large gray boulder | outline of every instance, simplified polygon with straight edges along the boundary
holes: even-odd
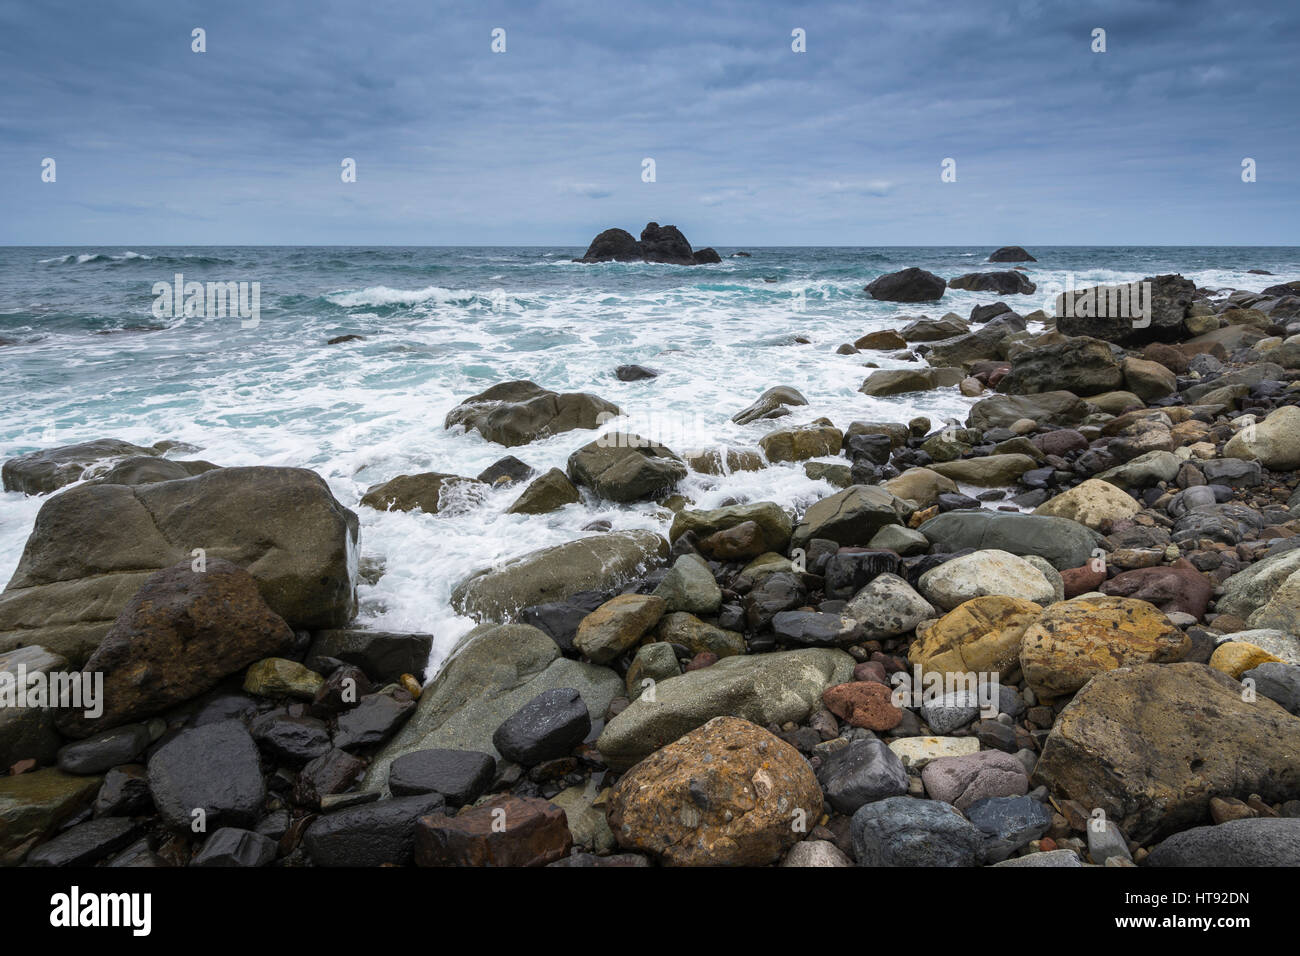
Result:
[[[389,764],[398,757],[418,750],[441,749],[479,752],[499,757],[492,736],[501,724],[542,692],[569,687],[579,692],[593,721],[603,719],[612,699],[625,693],[623,680],[612,669],[563,658],[554,640],[529,624],[481,625],[463,637],[434,680],[425,688],[414,714],[374,759],[362,785],[366,791],[382,790],[387,784]]]
[[[0,651],[37,643],[80,667],[100,643],[119,613],[154,571],[194,560],[193,550],[202,549],[207,559],[223,558],[249,571],[267,604],[294,629],[341,627],[354,617],[358,532],[357,516],[338,502],[320,476],[306,469],[270,467],[219,468],[191,478],[133,486],[87,483],[52,497],[42,506],[15,573],[0,597]]]
[[[459,583],[452,591],[451,604],[456,611],[480,621],[503,621],[528,606],[563,600],[581,591],[605,591],[619,587],[663,562],[668,553],[668,543],[653,531],[633,530],[591,536],[521,555],[492,568],[477,571]]]
[[[100,439],[93,441],[32,452],[6,461],[0,470],[4,491],[18,491],[28,495],[46,494],[87,477],[87,472],[95,473],[106,470],[114,463],[130,457],[159,456],[162,452],[154,448],[143,447],[118,439]]]
[[[1060,343],[1025,350],[1013,357],[1011,371],[998,382],[997,389],[1001,393],[1028,395],[1046,392],[1066,391],[1079,395],[1092,395],[1119,389],[1124,383],[1123,366],[1109,344],[1098,339],[1079,337]]]
[[[1031,294],[1036,291],[1036,285],[1021,272],[1013,270],[971,273],[949,279],[947,284],[949,289],[983,292],[992,292],[998,294]]]
[[[1149,867],[1248,867],[1271,866],[1300,867],[1300,818],[1257,818],[1232,820],[1217,825],[1197,827],[1172,835],[1153,848],[1146,862]]]
[[[877,278],[865,287],[865,291],[874,299],[891,301],[906,302],[935,301],[942,298],[947,284],[942,278],[918,267],[912,267],[900,271],[883,275]]]
[[[468,430],[477,430],[484,439],[510,447],[526,444],[537,439],[576,429],[594,429],[620,414],[617,406],[589,393],[556,393],[527,380],[517,380],[498,384],[465,400],[446,415],[444,428],[462,425]]]
[[[842,546],[865,546],[883,526],[894,524],[903,524],[912,511],[912,507],[882,487],[873,485],[853,485],[840,492],[816,502],[807,509],[792,534],[791,545],[801,549],[814,538],[823,538],[835,541]]]
[[[588,487],[599,497],[622,503],[655,499],[669,494],[687,473],[686,464],[669,449],[634,434],[624,433],[609,433],[571,453],[567,463],[568,478],[576,485]]]
[[[1139,309],[1134,306],[1131,286],[1095,286],[1069,291],[1058,296],[1056,304],[1056,326],[1062,334],[1073,336],[1090,336],[1119,344],[1131,344],[1158,341],[1170,342],[1183,340],[1189,334],[1185,321],[1190,314],[1195,294],[1195,284],[1179,275],[1170,274],[1146,278],[1141,281],[1150,284],[1150,316],[1138,316]],[[1121,297],[1129,293],[1127,306]]]
[[[645,693],[609,722],[596,744],[609,766],[623,770],[717,716],[739,717],[762,726],[804,720],[819,707],[825,688],[851,680],[854,659],[842,650],[821,648],[743,656],[726,657],[711,666],[657,683],[653,696]]]
[[[1094,550],[1101,547],[1104,540],[1098,533],[1069,519],[1008,512],[994,512],[986,510],[949,511],[925,522],[918,530],[941,552],[952,552],[964,549],[1004,551],[1016,556],[1037,555],[1047,560],[1058,570],[1080,567],[1093,557]]]
[[[1087,403],[1069,391],[1049,391],[1031,395],[996,395],[979,401],[972,407],[967,420],[968,427],[984,430],[1001,427],[1009,427],[1018,420],[1029,419],[1043,424],[1076,425],[1083,421],[1091,411]]]

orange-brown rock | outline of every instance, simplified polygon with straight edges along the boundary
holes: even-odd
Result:
[[[823,695],[823,702],[830,711],[853,726],[879,731],[890,730],[902,721],[902,711],[893,704],[891,689],[885,685],[871,681],[840,684],[827,688]]]

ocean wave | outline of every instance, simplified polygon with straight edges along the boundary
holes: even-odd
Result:
[[[323,297],[332,304],[346,308],[404,305],[414,305],[432,302],[438,304],[468,304],[482,297],[475,292],[464,290],[454,290],[439,286],[429,286],[422,289],[410,290],[396,289],[385,286],[374,286],[356,290],[332,292]]]

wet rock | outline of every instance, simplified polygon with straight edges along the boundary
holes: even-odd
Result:
[[[579,691],[572,688],[557,688],[545,691],[526,703],[502,723],[493,734],[493,744],[504,758],[527,767],[568,755],[587,735],[591,728],[590,716]]]
[[[957,674],[998,672],[1003,680],[1019,667],[1020,648],[1024,632],[1042,613],[1042,606],[1029,601],[997,595],[975,598],[960,605],[927,627],[919,628],[916,640],[909,649],[909,661],[923,670]]]
[[[590,488],[598,497],[621,503],[650,500],[669,494],[687,473],[686,465],[669,449],[633,434],[609,433],[575,451],[568,459],[567,474],[574,485]]]
[[[735,505],[707,511],[682,510],[675,515],[669,533],[670,540],[676,541],[684,534],[693,533],[702,541],[714,535],[752,522],[758,526],[762,533],[763,551],[784,552],[790,543],[792,524],[789,514],[774,502],[759,502],[754,504]]]
[[[412,475],[401,475],[368,489],[359,501],[361,505],[381,511],[397,511],[408,512],[418,510],[430,515],[452,509],[473,501],[477,490],[483,485],[475,479],[449,474],[429,472]]]
[[[417,821],[426,815],[440,811],[444,804],[441,794],[431,793],[377,801],[328,813],[317,818],[306,831],[303,838],[304,845],[316,865],[332,867],[367,867],[387,865],[410,865],[414,856]]]
[[[318,808],[330,797],[346,790],[360,778],[366,767],[365,761],[337,748],[332,748],[326,753],[309,761],[297,776],[293,793],[294,801],[303,806]]]
[[[201,810],[209,832],[220,826],[248,827],[256,823],[266,795],[257,749],[247,729],[237,721],[222,721],[182,731],[155,751],[148,762],[149,789],[156,807],[167,826],[179,831],[189,831],[195,820],[195,811]]]
[[[792,533],[791,544],[795,547],[805,547],[814,538],[829,539],[842,546],[864,545],[883,527],[890,524],[903,524],[911,509],[898,498],[878,486],[854,485],[834,495],[816,502],[806,510],[801,521]]]
[[[559,468],[552,468],[532,482],[506,511],[510,514],[542,514],[554,511],[568,504],[579,502],[582,497],[566,475]]]
[[[133,762],[151,742],[151,734],[144,724],[134,724],[119,727],[102,732],[84,740],[71,743],[60,748],[57,760],[59,768],[66,773],[84,775],[100,774],[116,766]]]
[[[574,647],[594,663],[602,664],[615,659],[635,644],[659,622],[667,607],[667,601],[657,595],[622,594],[606,602],[581,620],[574,641]]]
[[[356,628],[317,631],[304,664],[309,669],[323,673],[328,671],[323,659],[333,659],[357,666],[373,681],[384,683],[398,681],[402,674],[411,674],[422,680],[431,654],[433,634],[385,632]]]
[[[596,429],[609,419],[620,414],[617,406],[594,395],[583,393],[560,394],[543,388],[528,380],[517,380],[498,384],[465,400],[449,412],[444,423],[446,429],[462,424],[467,431],[476,429],[484,439],[509,447],[513,447],[574,429]]]
[[[766,390],[753,404],[731,417],[736,424],[744,425],[760,419],[771,417],[772,413],[787,406],[803,406],[808,404],[807,400],[798,390],[788,386],[779,386]]]
[[[22,774],[0,777],[0,866],[18,865],[33,847],[87,807],[94,798],[100,784],[100,778],[67,775],[52,767]]]
[[[984,835],[950,805],[936,801],[899,796],[864,805],[852,816],[851,829],[854,852],[858,866],[954,867],[979,865],[983,858]]]
[[[685,612],[697,614],[714,614],[719,610],[722,600],[721,591],[708,566],[701,558],[690,554],[679,557],[654,591],[654,595],[662,599],[664,612]]]
[[[256,832],[226,826],[212,833],[190,865],[198,867],[260,867],[268,865],[275,859],[277,852],[276,842]]]
[[[118,439],[100,439],[94,441],[32,452],[6,461],[0,471],[4,491],[14,491],[29,495],[47,494],[67,485],[82,480],[88,470],[107,471],[113,462],[130,457],[159,455],[158,450],[143,447]]]
[[[943,279],[925,270],[915,267],[911,267],[900,271],[880,276],[866,286],[865,290],[873,299],[902,302],[936,301],[942,298],[947,285]]]
[[[1067,519],[1043,516],[983,511],[965,511],[942,514],[924,523],[917,529],[941,551],[954,552],[968,548],[978,550],[1001,550],[1017,556],[1037,555],[1046,559],[1058,570],[1078,567],[1091,560],[1094,550],[1101,546],[1103,539],[1095,532]]]
[[[0,706],[0,768],[7,768],[20,760],[33,759],[39,764],[52,763],[63,741],[55,726],[55,711],[49,708]],[[24,671],[31,680],[37,674],[48,675],[52,672],[66,672],[67,660],[38,646],[27,646],[0,655],[0,672],[14,676],[5,678],[6,683],[15,682],[9,686],[16,686],[18,673]]]
[[[77,867],[90,866],[129,844],[141,830],[139,822],[121,817],[106,817],[77,824],[37,847],[28,854],[24,864],[35,867]]]
[[[351,750],[378,745],[392,737],[416,709],[416,703],[404,692],[386,693],[382,692],[362,696],[356,707],[346,711],[337,718],[337,729],[334,736],[334,746],[344,750]]]
[[[415,862],[420,866],[544,866],[564,858],[574,844],[562,809],[542,799],[503,795],[453,817],[436,814],[422,817],[416,832]]]
[[[1045,604],[1054,598],[1053,588],[1043,573],[1026,560],[1008,552],[997,550],[983,550],[954,558],[924,573],[918,581],[919,592],[939,610],[948,611],[974,598],[992,595],[1000,595]]]
[[[935,616],[935,609],[901,577],[886,573],[875,578],[854,596],[845,607],[843,614],[861,624],[864,639],[877,640],[899,636],[913,630],[921,621]]]

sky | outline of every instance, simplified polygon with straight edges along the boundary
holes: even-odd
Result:
[[[639,230],[648,220],[676,224],[695,245],[1300,245],[1300,2],[886,0],[798,3],[657,0],[653,3],[399,0],[283,2],[156,0],[0,0],[0,243],[14,245],[585,245],[605,227]],[[356,182],[343,182],[343,159],[356,160]],[[205,53],[192,51],[194,29],[205,30]],[[1105,30],[1105,52],[1093,52],[1095,29]],[[1246,158],[1254,160],[1255,182],[1242,182]],[[45,159],[54,159],[54,182],[42,181]],[[944,160],[954,160],[955,181],[943,181]],[[504,30],[504,53],[492,50],[495,30]],[[654,161],[654,182],[643,181],[644,160]]]

